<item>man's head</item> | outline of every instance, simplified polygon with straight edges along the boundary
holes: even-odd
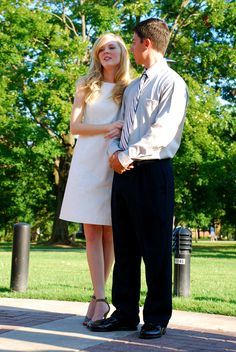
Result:
[[[138,50],[140,50],[143,45],[143,49],[151,42],[152,49],[160,53],[164,56],[169,42],[170,36],[169,29],[166,23],[162,20],[154,18],[150,18],[141,22],[135,26],[134,31],[134,41],[132,51],[135,57],[135,44],[141,44]]]

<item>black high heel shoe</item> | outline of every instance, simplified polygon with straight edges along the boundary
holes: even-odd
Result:
[[[91,318],[90,318],[86,315],[82,324],[85,326],[89,325],[88,324],[91,320]],[[91,299],[92,299],[90,303],[93,301],[96,301],[96,298],[94,294],[92,297],[91,295]]]
[[[108,308],[106,312],[103,314],[103,318],[98,320],[92,321],[94,320],[90,320],[87,325],[88,328],[93,328],[100,324],[104,319],[106,319],[107,316],[110,310],[110,306],[109,303],[108,303],[106,298],[104,299],[96,299],[96,303],[99,302],[103,302],[107,304],[107,308]]]

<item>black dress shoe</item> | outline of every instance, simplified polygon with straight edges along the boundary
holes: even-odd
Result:
[[[91,331],[100,332],[120,331],[132,331],[137,330],[137,325],[133,324],[128,324],[122,323],[114,317],[111,316],[110,318],[104,319],[100,321],[95,324],[93,324],[90,326],[88,326]]]
[[[142,327],[139,336],[139,338],[148,339],[159,338],[166,333],[166,327],[162,327],[159,325],[151,323],[145,323]]]

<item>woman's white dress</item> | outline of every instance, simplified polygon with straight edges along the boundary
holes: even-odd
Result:
[[[111,211],[110,206],[113,172],[109,166],[107,150],[109,141],[105,139],[103,134],[92,136],[79,136],[77,140],[72,159],[63,201],[61,209],[60,218],[68,221],[81,223],[105,225],[111,225]],[[84,123],[93,124],[105,124],[110,123],[116,120],[118,109],[118,105],[111,99],[111,94],[114,84],[112,83],[102,82],[101,91],[99,97],[86,105],[84,113]]]

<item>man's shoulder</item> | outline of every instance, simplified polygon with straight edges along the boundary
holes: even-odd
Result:
[[[188,86],[187,85],[185,81],[181,75],[175,71],[175,70],[168,66],[166,66],[164,70],[161,71],[160,75],[157,76],[157,79],[162,83],[160,84],[166,86],[172,85],[176,85],[176,84],[183,87],[183,88]]]
[[[130,84],[126,87],[130,89],[136,84],[140,77],[139,76],[135,78],[129,83]]]
[[[185,82],[182,76],[172,68],[168,66],[167,66],[166,70],[167,71],[162,74],[168,79],[173,80],[182,81],[184,84]]]
[[[125,90],[125,94],[129,94],[130,90],[131,92],[133,88],[136,84],[139,78],[138,76],[137,78],[133,79],[128,85]]]

